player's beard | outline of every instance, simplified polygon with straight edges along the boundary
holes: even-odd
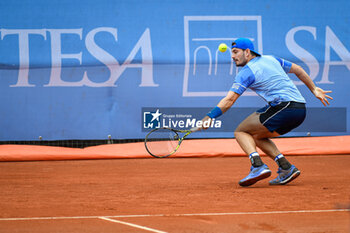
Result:
[[[241,59],[237,60],[234,60],[237,67],[241,67],[246,65],[247,63],[247,59],[243,56],[242,55]]]

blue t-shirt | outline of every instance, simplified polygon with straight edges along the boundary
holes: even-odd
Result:
[[[280,104],[280,102],[293,101],[303,103],[305,103],[305,100],[297,88],[287,74],[292,66],[292,63],[283,59],[272,56],[263,55],[253,59],[246,64],[237,75],[231,90],[241,95],[248,88],[254,91],[266,101],[272,105]]]

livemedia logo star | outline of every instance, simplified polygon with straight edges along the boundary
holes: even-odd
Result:
[[[159,109],[157,109],[156,112],[144,112],[143,120],[144,122],[144,128],[146,129],[150,129],[159,128],[161,127],[160,116],[163,114],[159,112]]]

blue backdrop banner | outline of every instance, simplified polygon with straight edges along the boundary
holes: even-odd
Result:
[[[45,140],[86,139],[107,139],[109,134],[115,139],[143,138],[152,122],[162,124],[158,119],[167,119],[166,124],[180,118],[203,114],[216,105],[231,87],[236,74],[239,70],[232,61],[229,48],[226,52],[217,51],[220,43],[230,44],[236,37],[247,37],[252,40],[257,51],[263,54],[279,56],[302,66],[317,85],[326,90],[332,90],[334,99],[329,107],[324,107],[294,75],[290,76],[307,101],[308,117],[301,127],[285,136],[326,135],[342,135],[350,133],[350,93],[350,0],[327,1],[311,0],[280,1],[272,0],[261,1],[255,0],[240,1],[224,0],[180,0],[176,1],[160,0],[145,1],[137,0],[86,0],[82,1],[52,0],[5,0],[0,2],[0,89],[1,93],[0,140],[37,140],[40,135]],[[194,137],[232,137],[234,129],[241,120],[256,109],[263,107],[266,103],[252,91],[246,91],[229,112],[220,119],[225,128],[190,135]]]

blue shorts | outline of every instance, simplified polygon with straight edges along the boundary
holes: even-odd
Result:
[[[289,102],[281,102],[280,104],[273,106],[268,105],[256,111],[256,112],[260,114],[259,119],[262,124],[271,132],[275,131],[281,135],[285,134],[289,132],[293,129],[299,126],[304,120],[306,116],[306,111],[305,104],[291,101]]]

